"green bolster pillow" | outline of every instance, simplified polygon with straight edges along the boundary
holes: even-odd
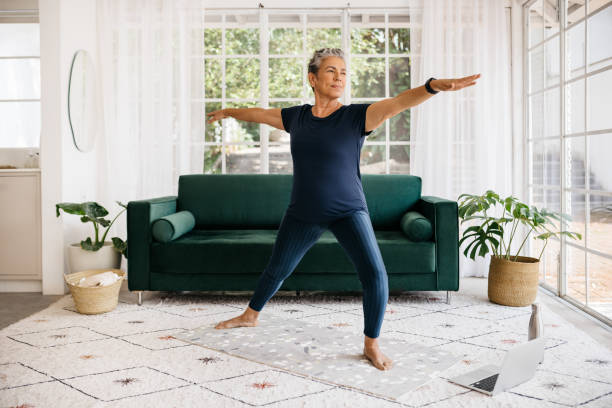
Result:
[[[164,242],[169,242],[192,230],[195,226],[195,218],[191,212],[186,210],[185,210],[164,216],[154,221],[152,228],[152,235],[157,241]]]
[[[429,240],[433,235],[433,229],[430,221],[423,215],[415,211],[407,211],[402,217],[400,221],[400,226],[405,235],[412,241],[416,241],[416,242]]]

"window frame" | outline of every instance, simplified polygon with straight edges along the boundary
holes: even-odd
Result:
[[[0,24],[36,24],[40,33],[39,13],[37,9],[10,9],[0,9]],[[38,98],[18,98],[0,99],[0,103],[38,103],[38,108],[39,121],[40,126],[37,137],[37,144],[34,146],[0,146],[3,149],[15,148],[24,149],[40,149],[42,125],[42,118],[40,113],[41,99],[40,93]],[[40,73],[40,36],[38,37],[39,45],[39,50],[38,55],[14,55],[0,56],[0,60],[37,60]],[[41,78],[39,73],[38,81],[40,82]],[[10,137],[16,137],[14,135]]]
[[[305,60],[302,66],[302,76],[303,84],[307,84],[307,61],[310,56],[306,46],[306,29],[314,27],[312,23],[307,24],[307,16],[318,14],[340,16],[340,22],[332,24],[321,23],[314,25],[324,28],[341,28],[341,45],[345,52],[347,71],[351,72],[350,68],[352,56],[385,58],[385,97],[351,97],[351,81],[347,80],[344,94],[341,98],[345,104],[365,102],[373,102],[393,96],[389,92],[389,58],[415,58],[415,53],[389,53],[389,29],[398,28],[414,28],[416,24],[408,22],[389,22],[391,15],[409,15],[410,8],[406,7],[380,10],[374,9],[354,9],[338,7],[339,8],[317,9],[293,8],[289,9],[259,9],[255,12],[251,9],[205,9],[208,16],[220,16],[220,23],[206,22],[204,29],[218,28],[222,29],[221,40],[221,53],[216,55],[204,54],[203,59],[220,59],[222,75],[221,98],[205,98],[200,101],[204,104],[213,102],[220,103],[222,109],[226,107],[226,102],[253,102],[255,99],[243,98],[225,98],[225,59],[230,58],[259,58],[260,66],[260,90],[259,107],[268,108],[270,103],[279,102],[312,103],[313,97],[310,91],[305,93],[306,86],[302,86],[301,98],[270,98],[269,93],[269,77],[268,64],[271,58],[297,58]],[[260,124],[260,142],[227,142],[227,124],[222,121],[222,142],[208,142],[203,134],[204,153],[208,146],[220,146],[222,151],[221,162],[221,174],[227,174],[226,153],[227,146],[240,145],[248,145],[260,148],[260,173],[269,175],[269,131],[273,128],[265,124]],[[251,54],[229,55],[225,53],[225,29],[236,27],[245,28],[260,28],[260,54]],[[350,44],[350,35],[353,28],[380,28],[385,30],[385,54],[352,54]],[[275,54],[271,57],[268,51],[269,32],[270,28],[298,28],[302,30],[303,41],[301,53],[287,55]],[[385,174],[390,174],[390,160],[391,146],[410,146],[411,140],[397,141],[390,141],[390,120],[384,122],[385,130],[385,140],[378,141],[364,140],[364,148],[371,146],[385,146]],[[258,21],[254,22],[243,21],[238,24],[227,24],[227,15],[258,13]],[[290,14],[299,16],[299,21],[292,23],[270,23],[269,15]],[[384,21],[364,22],[353,22],[354,15],[359,15],[365,20],[369,14],[384,15]],[[276,141],[273,145],[289,145],[290,141]]]
[[[608,7],[612,7],[612,3],[589,13],[589,1],[585,2],[586,11],[583,17],[567,25],[567,0],[558,0],[558,13],[559,27],[557,32],[530,45],[530,8],[539,0],[527,0],[522,5],[522,28],[523,40],[522,45],[523,67],[523,144],[526,150],[523,159],[524,189],[527,193],[529,205],[533,205],[533,195],[535,189],[545,194],[547,191],[558,193],[560,212],[567,213],[566,194],[579,193],[584,194],[585,227],[583,239],[579,244],[563,235],[549,238],[559,243],[559,252],[557,262],[558,270],[556,288],[546,282],[546,277],[539,276],[539,285],[546,290],[607,324],[612,326],[612,319],[589,306],[589,254],[595,255],[612,260],[612,255],[589,247],[590,205],[590,194],[612,197],[612,191],[592,190],[590,186],[590,177],[586,177],[584,188],[566,187],[565,180],[567,176],[566,159],[567,141],[575,137],[584,137],[585,171],[589,171],[590,165],[589,136],[612,133],[612,129],[588,130],[587,118],[588,110],[588,78],[612,69],[612,64],[589,72],[588,67],[588,28],[589,20]],[[530,137],[531,98],[538,95],[544,95],[555,88],[559,88],[559,136]],[[532,147],[534,142],[558,141],[560,148],[560,179],[558,184],[554,185],[545,184],[547,180],[545,174],[541,185],[532,183],[533,164],[532,159]],[[559,82],[547,87],[544,79],[540,88],[536,91],[530,91],[531,71],[529,53],[542,47],[546,61],[546,45],[559,38]],[[584,131],[580,132],[566,133],[566,86],[578,81],[584,81]],[[584,21],[584,73],[566,80],[566,76],[568,60],[566,56],[566,32]],[[568,254],[571,247],[584,252],[585,287],[585,303],[568,295]],[[546,273],[547,256],[543,254],[541,261],[544,274]],[[532,252],[532,239],[527,241],[527,250],[530,255]],[[546,121],[546,115],[542,115],[542,122]],[[561,232],[566,230],[561,223]]]

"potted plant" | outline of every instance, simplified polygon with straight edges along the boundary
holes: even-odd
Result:
[[[512,196],[502,199],[494,191],[489,190],[483,195],[460,194],[459,199],[458,214],[462,224],[471,220],[478,220],[479,225],[473,225],[465,230],[459,244],[470,240],[463,253],[474,261],[476,255],[483,256],[492,251],[488,280],[488,296],[490,301],[507,306],[526,306],[533,303],[537,294],[539,267],[541,257],[550,237],[556,235],[565,235],[570,238],[582,239],[581,234],[562,230],[557,232],[552,231],[549,227],[554,227],[552,219],[559,220],[562,226],[567,226],[564,220],[571,220],[570,216],[553,212],[524,204]],[[518,255],[531,234],[533,238],[543,240],[544,244],[538,258]],[[529,230],[514,256],[510,254],[510,248],[519,224],[527,226]],[[494,212],[497,204],[503,206],[503,214],[499,218],[486,213],[487,211]],[[504,239],[508,230],[509,234],[507,245]]]
[[[119,269],[121,262],[121,257],[122,253],[127,259],[127,242],[118,237],[111,237],[112,242],[105,240],[110,228],[119,215],[127,209],[127,206],[117,201],[118,204],[123,208],[112,221],[103,218],[109,213],[104,207],[95,202],[73,203],[60,203],[56,204],[56,216],[60,217],[60,209],[65,211],[66,213],[79,215],[82,223],[92,222],[95,232],[94,241],[89,237],[79,243],[71,243],[69,246],[69,264],[71,272],[75,272],[92,269],[112,268]],[[101,226],[106,229],[100,239]]]

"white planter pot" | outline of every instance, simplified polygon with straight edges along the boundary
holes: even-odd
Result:
[[[96,251],[90,251],[82,249],[79,242],[68,245],[69,259],[69,266],[71,273],[92,269],[99,269],[112,268],[119,269],[121,262],[121,253],[115,250],[113,247],[112,241],[106,241],[102,247]]]

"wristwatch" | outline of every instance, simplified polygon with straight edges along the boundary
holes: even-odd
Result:
[[[425,85],[424,85],[427,91],[428,92],[432,94],[436,94],[440,91],[436,91],[431,88],[430,83],[431,81],[437,79],[432,77],[426,81]]]

